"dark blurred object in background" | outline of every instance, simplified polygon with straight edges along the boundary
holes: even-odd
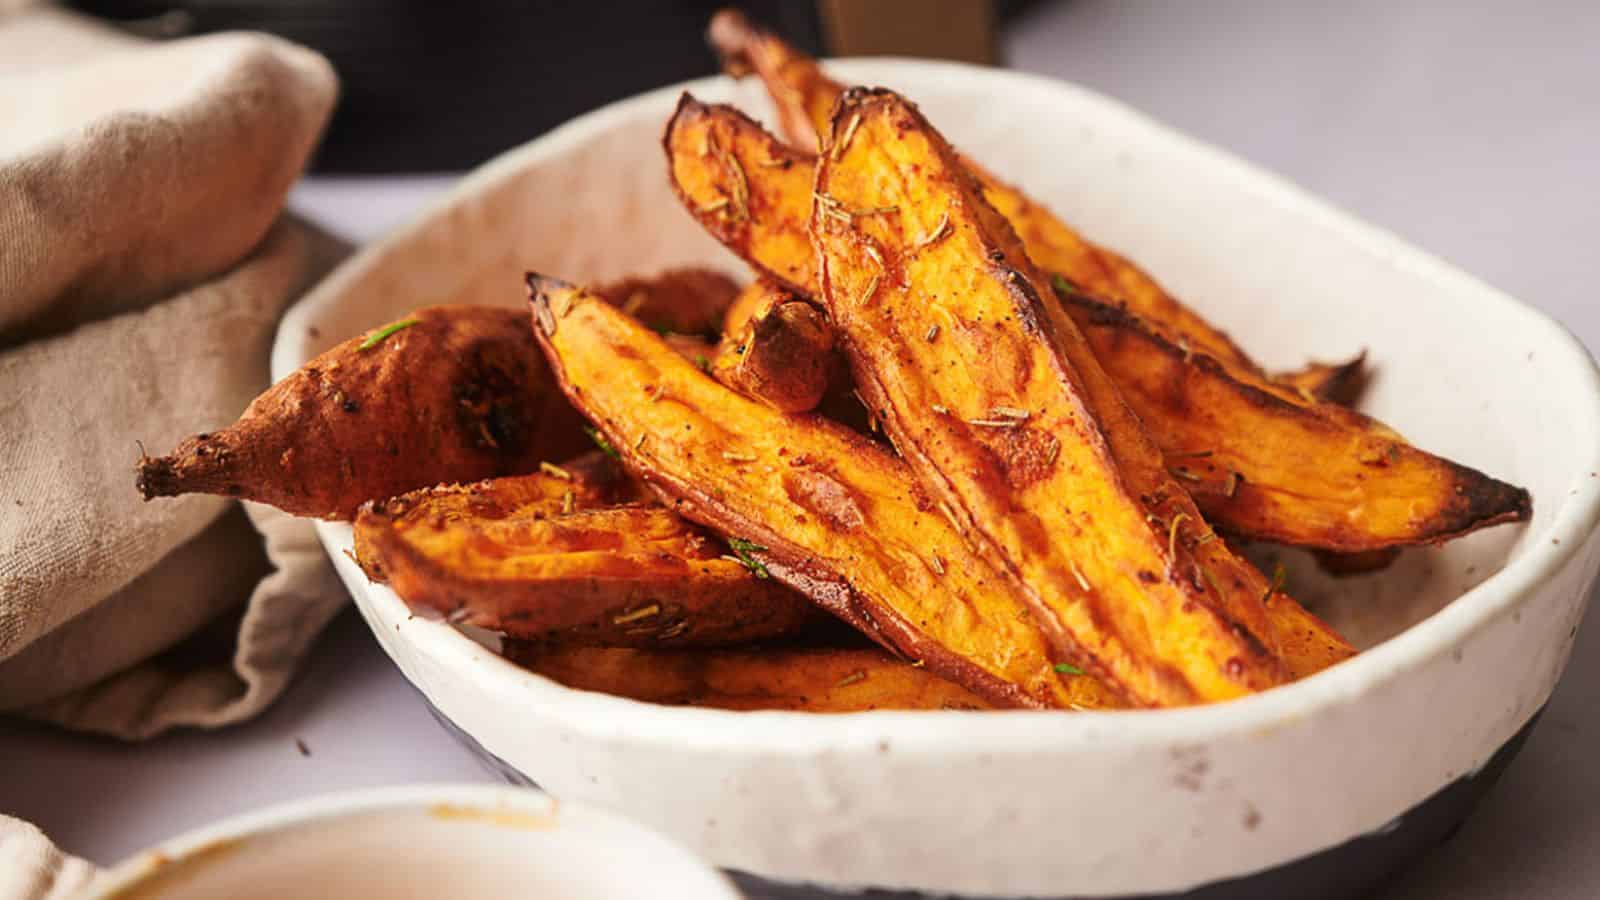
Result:
[[[331,59],[343,82],[340,103],[313,169],[320,172],[381,173],[464,170],[604,103],[648,89],[718,71],[702,36],[711,14],[728,0],[664,0],[528,3],[487,0],[167,0],[73,0],[69,5],[155,39],[235,29],[264,30],[316,49]],[[737,5],[811,54],[894,54],[993,62],[995,5],[987,0],[748,0]],[[1026,4],[1000,3],[1001,14]]]

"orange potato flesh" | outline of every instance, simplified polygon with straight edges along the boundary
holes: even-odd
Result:
[[[1500,522],[1525,520],[1530,511],[1526,492],[1413,447],[1381,423],[1331,404],[1284,400],[1285,388],[1270,390],[1242,381],[1207,355],[1174,343],[1134,314],[1093,299],[1063,284],[1052,293],[1088,338],[1098,358],[1166,456],[1168,468],[1180,478],[1216,527],[1254,539],[1331,550],[1362,551],[1436,541]],[[784,182],[767,181],[765,169],[749,171],[749,192],[763,196],[767,212],[741,224],[735,249],[761,271],[786,271],[802,294],[817,296],[814,254],[786,257],[798,243],[797,235],[779,235],[812,208],[811,190],[794,187],[795,173],[813,168],[815,161],[780,144],[757,125],[728,107],[706,107],[686,98],[668,131],[668,152],[677,152],[673,172],[688,172],[700,165],[692,150],[705,131],[716,131],[720,143],[741,159],[788,153]],[[691,203],[717,190],[718,175],[709,172],[685,201]]]
[[[742,323],[725,334],[712,364],[713,375],[721,382],[782,412],[805,412],[820,405],[839,361],[833,350],[833,333],[822,312],[809,302],[771,280],[761,279],[756,284],[764,288],[759,307],[748,317],[741,312]]]
[[[358,561],[375,579],[387,581],[408,604],[435,609],[455,621],[522,637],[540,637],[617,646],[716,646],[783,636],[816,622],[821,615],[806,599],[732,561],[719,541],[658,505],[607,505],[618,491],[559,466],[537,474],[423,490],[363,507],[355,523]]]
[[[820,288],[861,392],[912,469],[1039,616],[1059,651],[1140,705],[1167,706],[1227,699],[1280,684],[1288,678],[1263,603],[1270,590],[1257,571],[1216,541],[1189,497],[1166,472],[1163,459],[1060,305],[1046,301],[1050,291],[1004,219],[989,206],[955,154],[912,105],[888,91],[851,90],[838,103],[830,150],[819,159],[811,228],[820,259]]]
[[[978,177],[985,197],[1014,226],[1034,263],[1043,270],[1061,274],[1094,295],[1115,299],[1146,320],[1174,342],[1197,348],[1239,370],[1236,374],[1267,381],[1256,364],[1225,333],[1166,292],[1154,279],[1118,253],[1088,241],[1047,209],[964,156],[962,163]],[[781,127],[794,146],[804,151],[821,147],[830,130],[830,116],[845,86],[827,77],[816,61],[731,9],[716,14],[708,30],[708,40],[720,55],[729,74],[739,76],[753,71],[762,81],[778,110]]]
[[[623,464],[684,516],[759,548],[746,551],[768,571],[884,645],[1002,706],[1100,708],[1117,705],[1115,697],[1089,677],[1057,674],[1050,651],[1030,614],[919,490],[902,462],[855,432],[814,416],[781,414],[710,379],[638,323],[591,295],[553,279],[530,276],[537,335],[565,392],[621,454]]]
[[[562,646],[552,647],[509,641],[504,653],[515,662],[571,688],[601,692],[645,702],[743,711],[768,710],[838,713],[878,710],[964,710],[992,708],[984,699],[962,687],[877,649],[783,647],[747,649],[661,651]]]

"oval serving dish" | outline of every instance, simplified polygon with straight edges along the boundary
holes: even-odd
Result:
[[[772,879],[989,896],[1125,896],[1188,892],[1311,897],[1351,894],[1450,830],[1514,750],[1561,675],[1600,562],[1600,376],[1583,346],[1551,319],[1280,181],[1077,86],[1015,73],[927,62],[860,60],[829,64],[841,78],[903,91],[963,150],[1050,205],[1091,237],[1125,253],[1273,366],[1367,350],[1380,368],[1363,407],[1417,444],[1531,489],[1536,514],[1528,526],[1495,528],[1437,549],[1413,550],[1378,575],[1331,580],[1297,552],[1267,552],[1287,565],[1296,595],[1366,651],[1355,659],[1295,684],[1224,705],[1155,712],[882,712],[829,716],[668,708],[568,689],[504,661],[489,646],[438,620],[417,615],[348,561],[349,527],[321,522],[321,538],[380,643],[429,701],[484,748],[553,793],[620,811],[679,839],[718,864]],[[658,136],[682,89],[766,116],[760,88],[715,77],[650,93],[591,113],[483,167],[420,220],[360,252],[290,312],[273,353],[279,378],[335,341],[422,305],[449,302],[524,303],[524,269],[594,280],[696,262],[745,271],[690,220],[669,189]]]

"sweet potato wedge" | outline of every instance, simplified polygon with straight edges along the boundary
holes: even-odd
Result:
[[[1528,517],[1528,498],[1523,491],[1413,447],[1381,423],[1339,407],[1247,383],[1205,353],[1177,344],[1128,310],[1094,299],[1064,279],[1053,279],[1052,294],[1089,339],[1100,362],[1166,455],[1168,466],[1195,495],[1214,526],[1253,539],[1331,550],[1362,551],[1438,541],[1481,527]],[[778,257],[794,248],[798,236],[780,236],[814,205],[810,188],[797,190],[795,174],[815,167],[814,160],[785,146],[732,108],[703,105],[686,96],[666,135],[675,174],[698,166],[692,150],[702,133],[712,132],[734,158],[766,158],[787,153],[784,181],[768,180],[769,169],[748,169],[749,192],[764,197],[764,210],[730,231],[732,247],[762,272],[786,272],[797,292],[817,297],[814,256]],[[719,188],[719,173],[692,180],[698,192],[684,194],[691,209]]]
[[[629,277],[595,287],[595,292],[656,330],[713,338],[720,333],[724,317],[740,291],[739,284],[723,273],[701,267],[685,267],[666,270],[651,277]]]
[[[1291,676],[1279,657],[1263,599],[1275,592],[1254,569],[1216,540],[1186,492],[1167,473],[1162,456],[1059,304],[1049,302],[1050,284],[1034,267],[1009,224],[986,202],[964,164],[910,102],[888,91],[851,89],[838,101],[829,151],[819,158],[811,229],[820,264],[819,284],[859,389],[914,472],[965,534],[986,554],[1041,621],[1058,652],[1140,706],[1169,706],[1228,699],[1281,684]]]
[[[1057,290],[1058,297],[1084,329],[1094,350],[1158,444],[1166,448],[1168,464],[1213,523],[1242,537],[1347,553],[1364,553],[1398,546],[1441,541],[1493,524],[1526,520],[1532,512],[1528,492],[1412,446],[1391,429],[1355,411],[1326,403],[1301,406],[1237,380],[1207,356],[1185,352],[1125,312],[1077,292]]]
[[[650,703],[745,711],[776,710],[833,713],[887,710],[991,709],[984,699],[962,687],[878,649],[783,647],[744,649],[666,651],[557,646],[508,641],[503,652],[511,660],[568,687],[604,693]]]
[[[719,381],[782,412],[805,412],[818,407],[840,362],[833,349],[833,331],[822,312],[805,299],[770,280],[762,279],[755,309],[747,316],[742,313],[736,329],[725,333],[713,362],[713,374]]]
[[[1259,367],[1225,333],[1166,292],[1155,280],[1118,253],[1091,243],[1046,208],[964,156],[961,162],[979,178],[985,198],[1014,226],[1034,263],[1045,271],[1061,273],[1091,293],[1123,302],[1174,342],[1200,349],[1239,370],[1236,374],[1265,379]],[[759,76],[778,110],[781,126],[795,146],[804,151],[821,150],[830,131],[830,115],[845,86],[829,78],[818,63],[772,33],[751,23],[738,11],[724,10],[714,16],[708,29],[708,41],[722,59],[726,72],[737,77],[752,72]]]
[[[520,637],[630,647],[693,647],[726,645],[790,635],[825,616],[806,599],[772,580],[759,578],[728,554],[719,540],[656,504],[607,506],[609,491],[553,466],[543,473],[419,491],[364,506],[356,519],[358,558],[364,569],[387,582],[408,604],[435,609],[456,621]]]
[[[349,520],[362,503],[430,485],[530,472],[544,459],[562,459],[587,447],[579,418],[554,387],[520,310],[474,306],[439,306],[417,310],[404,319],[337,345],[268,389],[228,428],[187,438],[168,456],[140,458],[135,481],[146,500],[189,493],[216,494],[263,502],[299,516]]]
[[[876,641],[1001,706],[1096,708],[1117,705],[1117,699],[1091,678],[1056,671],[1054,658],[1030,614],[920,491],[905,467],[892,453],[842,426],[814,416],[784,415],[714,381],[634,320],[585,291],[550,278],[528,276],[537,335],[563,388],[619,453],[625,467],[654,488],[674,511],[729,536],[737,552],[753,566],[802,592]]]

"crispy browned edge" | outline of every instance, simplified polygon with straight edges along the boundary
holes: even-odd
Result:
[[[921,634],[909,621],[887,605],[872,603],[853,589],[842,574],[829,571],[761,523],[741,520],[732,510],[691,481],[650,469],[634,456],[631,447],[603,421],[593,423],[617,448],[623,465],[636,477],[655,489],[672,510],[721,534],[744,537],[768,548],[753,555],[779,580],[804,595],[891,652],[918,658],[935,674],[962,685],[1000,707],[1046,708],[1041,702],[1015,684],[1001,680]],[[582,394],[569,380],[559,352],[538,322],[555,321],[548,293],[576,287],[559,279],[530,272],[526,276],[535,325],[533,331],[562,390],[581,412],[586,408]],[[805,417],[806,426],[825,429],[863,454],[887,452],[862,435],[819,417]]]
[[[1433,526],[1406,540],[1377,545],[1370,542],[1328,540],[1328,545],[1318,548],[1346,553],[1362,553],[1423,542],[1437,544],[1492,525],[1529,520],[1532,513],[1532,499],[1528,491],[1451,460],[1429,454],[1449,472],[1454,486],[1450,502],[1433,521]],[[1356,411],[1324,403],[1311,407],[1291,403],[1272,393],[1232,377],[1224,365],[1202,353],[1185,350],[1167,341],[1127,311],[1080,293],[1056,291],[1063,303],[1079,308],[1093,325],[1114,327],[1122,334],[1135,336],[1155,350],[1229,383],[1236,395],[1265,414],[1289,418],[1314,415],[1344,427],[1364,430],[1388,428]],[[1234,527],[1216,503],[1228,504],[1230,498],[1197,493],[1196,499],[1208,515],[1223,515],[1223,527],[1248,538],[1294,543],[1281,534],[1253,534]]]

